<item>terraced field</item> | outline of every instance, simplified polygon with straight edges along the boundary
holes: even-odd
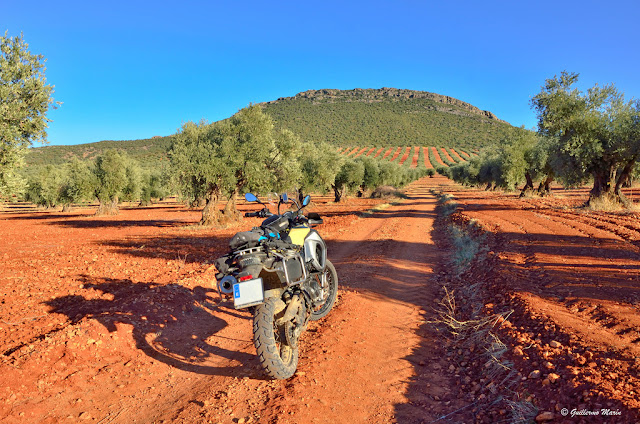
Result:
[[[442,166],[447,167],[466,162],[472,157],[479,154],[476,152],[468,152],[459,148],[427,146],[409,146],[382,148],[383,147],[357,147],[342,147],[338,149],[339,153],[347,157],[356,158],[362,156],[376,158],[396,163],[413,168],[420,167],[424,167],[428,169],[433,169],[437,166]]]

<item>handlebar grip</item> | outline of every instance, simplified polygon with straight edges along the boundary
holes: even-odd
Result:
[[[258,213],[259,212],[247,212],[243,215],[246,217],[255,217],[259,216]]]

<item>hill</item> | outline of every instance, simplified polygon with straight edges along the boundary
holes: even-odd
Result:
[[[325,141],[339,146],[350,145],[389,146],[416,145],[473,148],[480,148],[496,142],[510,125],[499,119],[492,113],[451,97],[427,92],[389,88],[375,89],[335,90],[331,89],[305,91],[292,97],[284,98],[262,104],[266,112],[271,115],[280,127],[290,129],[304,140]]]
[[[282,98],[261,104],[267,114],[272,116],[278,127],[292,130],[304,140],[325,141],[338,146],[435,146],[476,149],[495,143],[510,125],[499,119],[492,113],[451,97],[427,92],[390,88],[341,90],[327,89],[306,91],[291,97]],[[166,136],[140,140],[106,141],[69,146],[48,146],[32,148],[26,158],[29,171],[46,164],[59,164],[76,157],[83,159],[92,159],[107,149],[114,148],[123,150],[149,168],[156,167],[166,160],[166,151],[170,147],[172,136]]]
[[[80,159],[93,159],[99,155],[104,151],[110,149],[117,149],[126,151],[129,155],[139,161],[144,168],[152,168],[160,165],[163,161],[167,161],[167,152],[171,144],[172,136],[166,136],[164,137],[154,137],[149,139],[129,140],[119,140],[121,141],[108,140],[92,143],[64,146],[47,146],[31,148],[26,157],[27,169],[35,168],[49,164],[57,165],[68,161],[76,157]]]

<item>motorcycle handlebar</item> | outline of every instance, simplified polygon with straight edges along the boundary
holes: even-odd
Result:
[[[246,217],[258,217],[265,218],[274,214],[269,211],[264,209],[256,212],[247,212],[243,215]]]

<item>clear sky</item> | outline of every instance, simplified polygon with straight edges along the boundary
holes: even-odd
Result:
[[[60,108],[50,112],[49,142],[53,145],[86,143],[104,140],[136,139],[175,133],[185,121],[205,119],[211,122],[228,117],[250,103],[273,100],[310,89],[333,88],[341,89],[390,87],[429,91],[457,98],[494,113],[514,125],[535,126],[536,120],[529,103],[546,79],[565,70],[581,73],[580,88],[613,82],[629,98],[640,98],[640,54],[638,30],[640,11],[639,1],[400,1],[227,1],[99,1],[0,1],[0,30],[14,36],[22,31],[31,51],[47,57],[47,81],[55,86],[54,100],[64,102]]]

